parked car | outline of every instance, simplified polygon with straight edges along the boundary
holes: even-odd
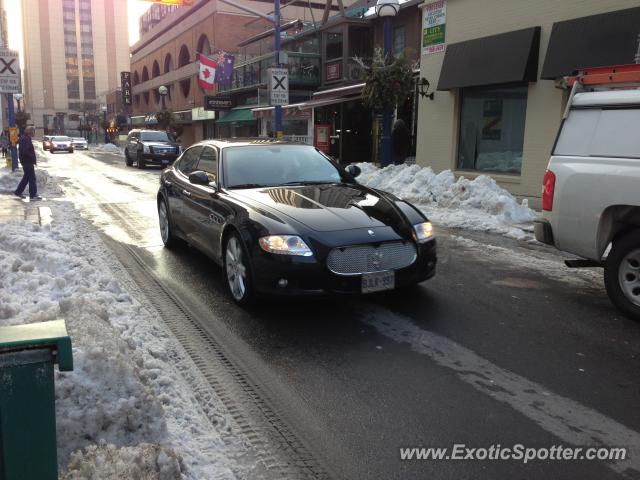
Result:
[[[627,90],[577,92],[571,99],[568,114],[562,124],[545,174],[542,199],[543,217],[535,223],[536,238],[561,250],[580,256],[580,260],[567,261],[567,266],[603,266],[605,286],[610,299],[625,315],[640,321],[640,133],[640,90]]]
[[[204,252],[222,267],[229,292],[236,303],[245,304],[257,294],[310,295],[332,293],[363,294],[406,287],[428,279],[436,273],[436,242],[432,226],[422,212],[409,203],[390,194],[361,185],[354,178],[361,172],[357,166],[342,168],[312,146],[284,142],[208,140],[192,145],[161,176],[157,202],[162,240],[168,248],[183,240]]]
[[[181,150],[177,142],[165,131],[149,130],[141,130],[135,129],[130,131],[125,148],[125,160],[127,166],[132,166],[135,161],[138,167],[142,169],[148,164],[154,164],[166,166],[172,163],[178,156]]]
[[[86,139],[82,137],[72,137],[72,142],[74,149],[79,150],[88,150],[88,143]]]
[[[51,142],[52,136],[44,136],[43,139],[43,150],[49,150],[51,146]]]
[[[71,138],[66,136],[53,136],[51,139],[51,145],[48,150],[52,153],[59,151],[66,151],[73,154],[74,149]]]

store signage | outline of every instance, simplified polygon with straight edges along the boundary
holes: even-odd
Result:
[[[121,74],[121,87],[123,104],[126,106],[131,104],[131,73],[124,70]]]
[[[4,48],[0,48],[0,93],[7,93],[12,94],[17,93],[21,93],[21,73],[20,68],[19,55],[17,51],[11,50]]]
[[[436,2],[430,3],[423,6],[423,16],[421,42],[422,50],[422,55],[427,55],[435,53],[444,52],[446,46],[445,41],[446,9],[446,0],[441,0]]]
[[[289,105],[289,92],[288,69],[284,68],[268,68],[269,86],[270,105],[275,106]]]
[[[233,107],[233,103],[231,97],[227,95],[216,95],[214,96],[205,96],[204,101],[204,110],[209,111],[222,111],[229,110]]]
[[[326,64],[325,70],[326,74],[326,81],[340,80],[342,77],[341,66],[342,68],[342,61],[330,64]]]

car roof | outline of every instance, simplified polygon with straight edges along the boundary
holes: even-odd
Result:
[[[295,142],[265,138],[233,138],[231,139],[210,139],[201,141],[195,144],[200,146],[207,145],[215,146],[219,148],[225,148],[239,146],[273,145],[305,145],[313,148],[312,146],[299,142]]]
[[[635,105],[640,104],[640,90],[624,89],[626,90],[613,90],[576,93],[571,106],[604,106],[627,105]]]

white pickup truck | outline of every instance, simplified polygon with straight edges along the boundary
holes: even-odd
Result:
[[[640,89],[624,88],[578,93],[573,92],[544,177],[542,201],[543,217],[535,222],[535,235],[538,240],[583,258],[566,262],[569,267],[590,266],[603,266],[606,290],[612,302],[628,317],[640,321]]]

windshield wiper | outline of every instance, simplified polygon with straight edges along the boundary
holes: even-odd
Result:
[[[265,187],[266,185],[254,183],[245,183],[247,184],[243,184],[233,185],[226,188],[231,189],[239,189],[254,188],[258,188]]]
[[[291,182],[287,182],[279,184],[279,186],[298,185],[309,185],[328,184],[332,184],[337,182],[331,181],[289,181]]]

